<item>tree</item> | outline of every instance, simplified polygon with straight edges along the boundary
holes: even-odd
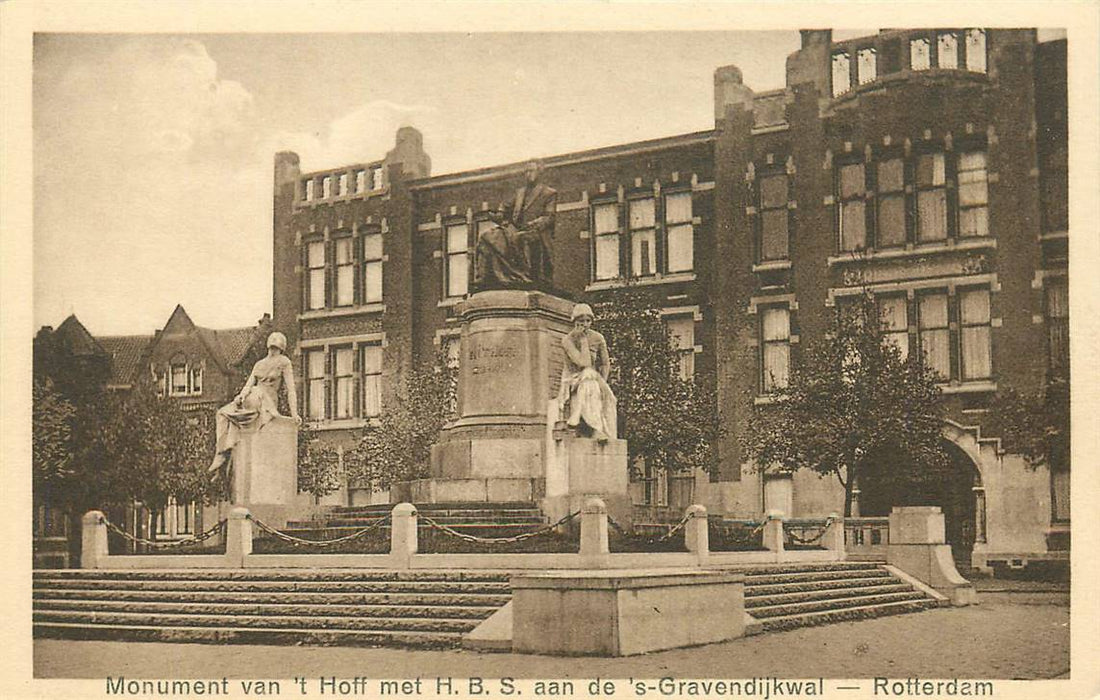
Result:
[[[903,360],[898,348],[881,336],[877,304],[869,293],[864,293],[849,307],[837,312],[825,337],[810,346],[791,370],[786,388],[777,390],[775,403],[755,410],[739,440],[744,450],[756,463],[758,468],[790,472],[808,468],[823,476],[834,475],[845,489],[844,515],[851,516],[853,488],[877,485],[904,492],[904,485],[943,478],[951,463],[942,438],[943,400],[936,375],[918,352]]]
[[[335,446],[324,443],[314,432],[303,426],[298,433],[298,491],[312,494],[316,500],[337,490],[341,487],[341,454]]]
[[[36,378],[33,384],[32,412],[32,480],[35,497],[51,502],[64,492],[68,483],[74,475],[72,433],[71,422],[76,412],[71,402],[53,388],[50,381],[40,381]]]
[[[1001,391],[991,404],[989,429],[991,433],[999,435],[1006,450],[1023,455],[1032,469],[1046,463],[1053,471],[1067,471],[1070,466],[1070,384],[1067,377],[1052,376],[1047,382],[1042,392],[1037,394],[1023,393],[1013,388]]]
[[[717,419],[715,381],[712,373],[696,372],[693,378],[681,378],[681,352],[675,347],[660,313],[659,301],[652,295],[636,288],[627,288],[606,301],[591,300],[597,317],[596,327],[606,338],[612,360],[612,369],[609,381],[618,401],[619,436],[628,440],[628,455],[631,466],[642,458],[648,467],[669,472],[691,472],[698,467],[709,471],[716,467],[715,447],[724,430]]]

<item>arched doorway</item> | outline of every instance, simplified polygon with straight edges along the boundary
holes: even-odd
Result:
[[[952,441],[944,440],[945,447],[950,457],[949,465],[943,473],[929,474],[927,478],[899,480],[892,477],[906,457],[897,455],[884,455],[876,462],[886,468],[873,470],[860,480],[859,513],[864,516],[887,516],[894,506],[939,506],[944,514],[946,543],[951,546],[954,559],[959,570],[970,570],[974,543],[984,539],[984,494],[978,469],[968,454]]]

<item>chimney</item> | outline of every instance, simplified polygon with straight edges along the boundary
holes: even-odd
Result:
[[[754,97],[753,91],[743,84],[742,74],[738,66],[730,65],[717,68],[714,74],[714,106],[716,123],[726,118],[727,111],[733,108],[738,108],[751,111]]]
[[[423,136],[418,130],[410,126],[403,126],[397,130],[395,147],[386,154],[384,161],[384,168],[397,164],[401,164],[403,173],[411,178],[430,177],[431,169],[431,159],[423,149]]]

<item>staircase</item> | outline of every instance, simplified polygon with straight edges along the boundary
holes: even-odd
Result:
[[[33,636],[47,638],[295,645],[389,646],[443,648],[458,646],[463,636],[512,599],[507,573],[482,571],[421,571],[272,569],[268,570],[195,569],[130,571],[88,570],[40,570],[33,573]]]
[[[756,631],[774,631],[919,611],[948,604],[921,592],[876,562],[836,562],[824,564],[795,564],[743,567],[736,570],[745,574],[745,610],[759,625]]]

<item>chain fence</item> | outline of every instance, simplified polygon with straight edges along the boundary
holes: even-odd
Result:
[[[201,543],[224,532],[228,521],[223,519],[207,530],[197,535],[188,538],[168,541],[151,540],[134,536],[110,521],[104,516],[100,516],[99,524],[104,524],[108,530],[120,536],[127,541],[156,549],[172,549]]]
[[[439,531],[447,535],[467,542],[485,544],[507,544],[519,542],[552,532],[561,526],[571,521],[579,515],[579,511],[575,511],[563,517],[554,523],[535,530],[508,537],[481,537],[458,531],[425,515],[419,515],[418,518],[428,524],[431,528]]]
[[[660,544],[668,541],[682,529],[684,528],[688,521],[696,516],[692,513],[686,513],[678,523],[669,527],[667,531],[662,535],[654,538],[642,536],[635,533],[631,530],[629,531],[616,521],[609,514],[607,517],[608,524],[621,536],[641,544]]]
[[[832,517],[827,517],[823,525],[819,526],[819,530],[815,536],[807,538],[796,535],[793,529],[786,529],[786,535],[794,544],[807,546],[818,544],[824,537],[834,520]],[[801,532],[805,533],[805,528],[800,528]]]
[[[313,540],[296,537],[280,531],[249,514],[247,517],[262,531],[278,539],[289,543],[295,546],[329,547],[348,542],[358,539],[378,529],[391,520],[392,515],[388,514],[367,526],[348,535],[328,540]]]

